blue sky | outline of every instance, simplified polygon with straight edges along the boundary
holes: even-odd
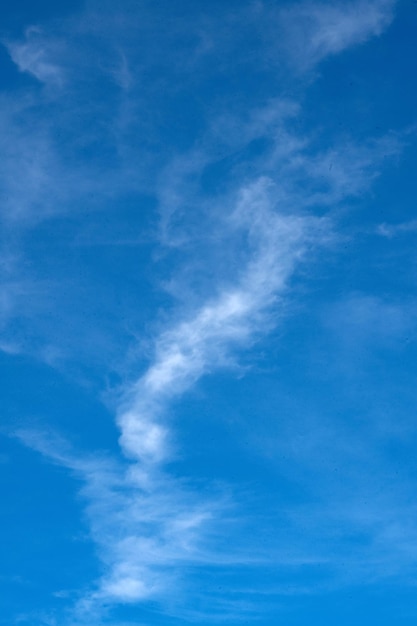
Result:
[[[417,29],[416,3],[408,0],[351,0],[343,2],[199,0],[33,3],[19,1],[1,9],[0,314],[0,360],[2,387],[0,624],[43,626],[175,626],[181,624],[275,624],[288,626],[415,625],[417,617],[415,594],[417,569],[416,281]]]

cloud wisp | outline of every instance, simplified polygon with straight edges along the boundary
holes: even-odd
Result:
[[[324,59],[340,53],[353,46],[365,43],[370,38],[381,35],[392,22],[394,15],[395,0],[361,0],[354,1],[331,3],[322,2],[318,3],[312,2],[299,3],[282,10],[281,17],[284,26],[286,49],[293,62],[302,70],[310,70]]]
[[[16,144],[3,168],[5,175],[25,163],[30,192],[6,182],[4,196],[11,199],[4,221],[16,227],[68,213],[71,203],[97,193],[108,201],[141,188],[150,161],[151,181],[146,189],[160,203],[162,246],[192,249],[189,275],[199,263],[192,239],[197,228],[207,248],[229,247],[222,259],[235,255],[235,265],[223,273],[216,265],[205,289],[174,313],[154,339],[151,360],[143,374],[125,381],[115,405],[121,452],[116,459],[77,455],[63,444],[27,431],[16,433],[25,444],[72,471],[83,484],[81,491],[92,540],[97,547],[103,573],[90,589],[81,591],[71,623],[89,624],[111,606],[167,598],[178,588],[183,567],[234,561],[234,549],[224,558],[216,548],[216,529],[228,505],[227,498],[200,495],[190,482],[169,472],[169,464],[175,462],[176,446],[170,413],[174,402],[192,389],[205,375],[236,366],[237,355],[278,325],[283,316],[296,273],[314,259],[317,250],[334,238],[330,217],[317,217],[330,211],[335,214],[347,198],[360,196],[377,173],[378,163],[400,151],[396,139],[381,140],[369,148],[352,143],[315,149],[311,137],[290,128],[302,107],[273,93],[263,108],[249,97],[245,125],[239,115],[211,115],[205,136],[188,140],[192,147],[161,156],[139,121],[144,109],[137,92],[140,76],[133,73],[137,57],[119,43],[105,59],[123,59],[119,70],[100,67],[94,78],[104,92],[112,81],[115,93],[107,111],[100,101],[89,107],[84,120],[75,122],[80,137],[70,135],[66,145],[58,141],[60,126],[67,128],[72,117],[71,104],[58,113],[56,103],[67,96],[70,103],[78,102],[82,88],[88,93],[89,60],[77,71],[66,62],[67,47],[58,45],[56,65],[52,60],[54,45],[37,29],[28,29],[24,42],[7,44],[10,55],[21,72],[32,75],[45,86],[33,119],[43,118],[52,109],[60,122],[55,126],[45,119],[45,127],[26,136],[20,119],[14,122],[6,145]],[[394,3],[386,0],[330,4],[301,3],[279,11],[274,23],[286,33],[281,46],[276,47],[304,71],[311,71],[321,61],[381,33],[391,21]],[[21,292],[11,289],[0,303],[5,325]],[[217,41],[196,53],[184,75],[207,61]],[[164,98],[143,74],[152,111]],[[210,169],[219,168],[223,186],[219,194],[210,190]],[[142,142],[155,151],[137,174],[145,149],[135,147]],[[72,33],[75,41],[92,34],[85,25]],[[27,126],[32,118],[32,103],[22,109],[22,118]],[[173,41],[161,43],[160,58],[169,58],[167,50]],[[8,102],[4,116],[15,119],[14,107]],[[35,158],[23,157],[33,140]],[[96,164],[92,166],[85,154],[95,154]],[[127,128],[134,128],[134,141],[129,140]],[[265,25],[264,11],[259,10],[258,20]],[[177,66],[170,69],[175,77],[181,73]],[[265,40],[259,47],[265,52]]]
[[[207,301],[188,318],[163,332],[156,342],[154,362],[143,376],[130,389],[117,418],[122,432],[121,443],[126,452],[144,463],[154,463],[164,459],[164,431],[154,420],[171,400],[191,387],[203,375],[226,364],[233,348],[249,346],[257,334],[268,325],[267,312],[285,292],[290,278],[309,246],[316,244],[324,234],[324,221],[313,217],[284,215],[275,210],[273,203],[273,183],[267,179],[262,179],[240,192],[236,208],[232,214],[230,221],[234,228],[246,234],[250,251],[247,266],[241,272],[235,284],[220,289],[217,296]]]
[[[96,588],[79,602],[77,611],[81,617],[95,613],[108,604],[134,602],[166,594],[175,564],[215,563],[218,556],[205,545],[205,534],[213,533],[214,513],[221,510],[222,504],[216,497],[206,500],[166,473],[166,465],[174,456],[170,434],[169,411],[171,401],[187,391],[204,375],[232,364],[236,349],[248,347],[265,329],[277,323],[278,305],[289,286],[292,276],[311,248],[320,244],[327,229],[324,220],[310,217],[280,214],[274,203],[274,186],[269,179],[261,179],[239,193],[235,207],[230,216],[230,228],[247,237],[248,263],[240,271],[235,283],[223,287],[216,296],[166,330],[155,341],[155,358],[147,371],[125,390],[119,406],[117,420],[121,431],[120,444],[130,463],[112,464],[103,461],[78,459],[72,454],[55,452],[59,448],[29,433],[20,434],[27,444],[74,471],[85,483],[82,493],[87,500],[87,513],[93,539],[98,546],[106,571]]]

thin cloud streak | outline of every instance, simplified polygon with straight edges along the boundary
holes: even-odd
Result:
[[[158,500],[158,485],[163,465],[171,456],[169,425],[167,419],[170,401],[190,388],[204,375],[233,361],[233,350],[250,344],[265,326],[271,325],[268,312],[287,289],[290,277],[310,246],[319,243],[324,227],[323,221],[309,217],[282,216],[274,210],[270,181],[263,179],[241,193],[231,220],[235,228],[245,231],[250,243],[250,259],[236,285],[223,289],[217,297],[201,306],[190,318],[165,331],[156,341],[154,362],[147,371],[127,392],[118,413],[118,423],[122,431],[120,442],[125,454],[137,462],[131,469],[130,475],[138,487],[146,491],[153,508]],[[112,576],[117,582],[103,585],[100,593],[121,600],[130,593],[137,598],[151,591],[142,581],[142,570],[131,568],[122,556],[128,541],[117,562]],[[202,528],[203,537],[207,513],[198,512],[184,520],[180,517],[176,519],[175,526],[180,532],[183,556],[188,554],[183,536]],[[168,566],[170,550],[165,545],[164,554],[158,556]],[[144,539],[136,538],[132,545],[141,545]],[[175,532],[170,539],[177,544]]]
[[[381,35],[393,20],[396,0],[361,0],[334,3],[316,2],[303,2],[282,10],[281,18],[285,35],[285,48],[289,56],[298,67],[303,70],[311,70],[320,62],[353,46],[365,43],[369,38]]]
[[[121,444],[127,454],[147,464],[157,463],[165,457],[164,451],[166,435],[165,427],[159,423],[159,415],[164,412],[164,406],[172,399],[188,389],[207,372],[227,364],[231,349],[252,343],[254,336],[267,326],[267,311],[285,291],[297,263],[301,261],[309,245],[317,244],[324,235],[324,220],[311,217],[300,217],[280,215],[274,208],[272,194],[273,184],[267,179],[261,179],[240,193],[237,207],[231,217],[231,223],[236,230],[246,232],[250,248],[250,260],[238,279],[236,284],[220,290],[219,295],[199,308],[190,319],[179,322],[176,326],[163,332],[156,342],[154,362],[148,370],[129,390],[118,417],[118,423],[122,431]]]
[[[93,615],[100,615],[105,608],[113,603],[130,603],[169,593],[175,578],[173,571],[178,564],[206,562],[208,557],[201,548],[200,530],[202,525],[209,522],[216,508],[220,506],[220,500],[199,502],[195,494],[161,471],[155,476],[151,492],[138,487],[133,467],[106,457],[80,455],[71,450],[66,442],[54,436],[22,429],[14,433],[25,445],[42,454],[51,461],[67,468],[83,483],[79,496],[86,502],[86,516],[90,529],[91,537],[97,547],[105,574],[90,591],[84,591],[74,610],[82,623]]]
[[[205,303],[192,315],[162,333],[155,343],[155,359],[145,374],[126,391],[118,413],[118,422],[122,432],[120,440],[124,453],[136,463],[109,464],[105,461],[79,459],[72,453],[56,451],[64,447],[44,440],[31,433],[17,433],[26,444],[75,472],[85,484],[80,494],[87,500],[87,515],[92,534],[107,572],[92,591],[79,601],[77,611],[81,617],[99,611],[108,604],[140,601],[166,594],[173,583],[172,570],[175,564],[220,563],[224,560],[205,542],[223,516],[224,503],[213,497],[203,502],[197,494],[166,474],[164,467],[174,454],[170,448],[169,405],[172,400],[192,387],[199,378],[217,368],[231,366],[235,349],[247,347],[267,328],[277,323],[270,316],[288,288],[291,277],[311,247],[319,245],[328,234],[326,220],[304,216],[281,215],[274,205],[274,186],[269,179],[261,179],[239,194],[236,207],[230,218],[231,229],[245,233],[248,241],[248,262],[235,284],[223,288],[218,296]],[[233,548],[226,561],[234,562]]]
[[[399,236],[417,232],[417,220],[411,220],[401,223],[393,224],[383,223],[378,226],[376,230],[376,234],[389,239]]]
[[[51,42],[44,38],[41,29],[35,27],[31,27],[26,30],[25,36],[25,40],[20,42],[4,42],[12,59],[21,72],[26,72],[32,75],[40,82],[53,87],[58,87],[62,85],[63,81],[63,71],[53,60],[56,55],[56,44],[51,46]]]

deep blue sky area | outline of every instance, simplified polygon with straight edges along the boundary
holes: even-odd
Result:
[[[176,626],[180,624],[290,626],[415,626],[417,618],[417,424],[416,420],[417,296],[417,174],[417,3],[406,0],[268,0],[221,1],[19,2],[0,6],[0,371],[2,423],[0,433],[0,625],[32,626]]]

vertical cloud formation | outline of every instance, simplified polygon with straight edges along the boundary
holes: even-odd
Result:
[[[199,503],[199,498],[166,474],[165,465],[173,456],[169,420],[169,403],[188,390],[204,375],[232,364],[235,351],[249,346],[264,332],[276,324],[280,305],[300,264],[309,260],[309,253],[329,237],[329,220],[302,213],[312,202],[312,194],[302,188],[302,182],[321,176],[320,158],[303,156],[304,137],[285,136],[295,144],[290,160],[281,145],[282,134],[270,138],[272,145],[269,159],[258,159],[256,170],[259,175],[252,183],[238,184],[224,212],[228,216],[224,224],[231,237],[244,241],[246,260],[233,277],[214,286],[212,295],[169,324],[155,340],[153,360],[143,375],[125,388],[117,410],[121,449],[130,463],[111,464],[95,461],[83,461],[70,454],[57,454],[52,447],[26,432],[20,435],[26,443],[71,469],[82,478],[92,536],[97,545],[106,572],[95,588],[79,605],[80,614],[85,616],[107,603],[138,601],[166,591],[166,578],[174,564],[215,559],[199,547],[200,528],[211,519],[213,504]],[[384,0],[336,4],[298,4],[281,12],[280,24],[286,34],[289,54],[304,69],[309,69],[323,59],[382,32],[392,18],[393,1]],[[64,85],[61,70],[48,59],[47,48],[38,44],[38,31],[29,31],[27,43],[9,46],[12,57],[22,71],[28,72],[49,85]],[[348,173],[343,168],[327,196],[328,204],[337,203],[352,192]],[[266,137],[272,125],[266,122],[261,134]],[[289,179],[288,183],[279,180],[283,172]],[[326,207],[325,191],[319,201]],[[358,173],[351,164],[352,180]],[[279,204],[285,196],[285,211]],[[327,162],[322,165],[329,176]],[[262,166],[268,174],[262,176]],[[179,196],[178,205],[185,199]],[[211,206],[204,197],[205,206]]]
[[[250,344],[253,338],[265,325],[268,310],[283,293],[297,264],[303,257],[309,245],[318,242],[325,223],[317,218],[286,215],[280,214],[274,205],[272,180],[261,179],[240,192],[236,208],[232,213],[230,221],[232,228],[245,233],[249,243],[250,257],[246,267],[240,271],[236,284],[220,289],[218,295],[206,302],[191,316],[165,331],[156,341],[154,362],[143,376],[130,389],[118,415],[118,422],[122,432],[121,443],[126,453],[146,465],[157,463],[165,458],[165,429],[158,423],[170,399],[185,391],[203,375],[227,362],[231,348]]]
[[[170,563],[185,561],[216,561],[216,556],[201,549],[200,543],[204,534],[203,525],[212,523],[214,502],[201,504],[199,495],[187,493],[164,473],[164,463],[170,460],[169,401],[188,390],[199,378],[213,370],[231,364],[234,349],[247,346],[267,327],[277,323],[270,316],[279,314],[275,306],[282,297],[297,266],[304,258],[308,249],[322,241],[326,232],[325,220],[308,217],[284,215],[276,210],[273,185],[269,179],[260,179],[239,193],[236,207],[229,218],[232,231],[241,231],[247,237],[249,250],[247,266],[243,267],[236,282],[219,290],[218,294],[160,335],[155,344],[155,358],[148,370],[126,392],[119,408],[117,420],[121,430],[121,446],[126,455],[135,461],[128,470],[129,495],[116,503],[117,517],[123,514],[128,531],[116,542],[111,531],[105,550],[108,555],[111,544],[111,570],[90,600],[133,601],[161,593]],[[150,537],[142,536],[133,522],[145,517],[154,526]],[[103,514],[93,506],[94,525],[101,527]],[[108,534],[98,531],[98,543]],[[93,495],[92,500],[98,502],[104,500]]]

